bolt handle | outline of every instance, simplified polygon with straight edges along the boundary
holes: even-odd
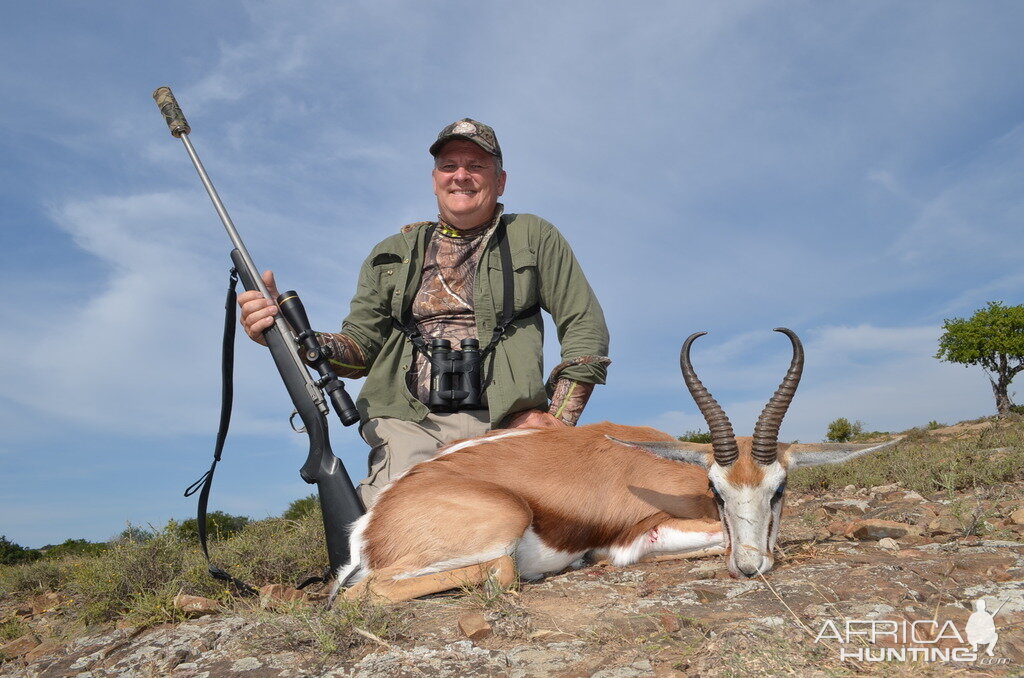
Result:
[[[191,129],[180,108],[170,88],[165,85],[156,89],[152,95],[165,119],[172,135],[177,138],[180,138],[182,134],[186,135],[190,133]]]

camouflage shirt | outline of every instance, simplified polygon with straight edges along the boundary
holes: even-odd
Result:
[[[476,274],[485,243],[491,238],[503,210],[500,205],[491,221],[472,229],[457,231],[440,222],[426,248],[420,286],[411,306],[412,319],[429,346],[433,339],[448,339],[453,349],[458,349],[462,340],[468,338],[478,339],[473,297]],[[431,371],[430,363],[422,354],[416,353],[406,380],[410,390],[419,401],[426,403],[429,395]],[[486,393],[482,399],[486,405]]]

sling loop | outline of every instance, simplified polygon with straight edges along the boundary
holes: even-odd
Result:
[[[216,579],[229,582],[246,595],[257,595],[258,591],[245,582],[236,578],[212,563],[208,552],[206,523],[208,499],[216,466],[220,461],[230,422],[233,396],[233,354],[235,331],[236,286],[238,281],[237,269],[231,268],[229,286],[227,294],[223,344],[222,349],[222,398],[219,428],[217,434],[213,461],[209,469],[196,481],[185,490],[184,497],[191,497],[196,491],[200,492],[197,511],[197,526],[202,549],[208,564],[208,571]]]

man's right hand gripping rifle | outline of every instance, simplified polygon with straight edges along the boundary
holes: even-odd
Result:
[[[362,377],[366,375],[365,358],[359,346],[345,335],[316,332],[317,339],[328,354],[328,362],[339,377],[354,378]],[[263,332],[273,325],[274,319],[279,312],[279,307],[257,290],[240,293],[236,301],[241,309],[240,322],[247,335],[254,341],[266,347]],[[273,272],[268,270],[261,275],[273,299],[280,297]]]

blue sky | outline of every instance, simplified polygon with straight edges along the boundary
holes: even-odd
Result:
[[[789,364],[788,342],[771,328],[789,326],[803,337],[808,356],[804,379],[782,430],[783,439],[821,440],[830,421],[842,415],[883,431],[993,414],[992,393],[982,372],[933,360],[943,318],[969,315],[988,301],[1024,302],[1024,152],[1024,6],[1011,2],[727,2],[520,2],[183,2],[175,3],[57,2],[12,4],[0,29],[0,85],[3,97],[0,278],[6,290],[6,321],[0,328],[0,534],[29,547],[76,538],[107,539],[131,523],[159,525],[195,511],[180,492],[209,465],[219,406],[219,345],[229,243],[179,142],[170,137],[149,93],[170,84],[193,127],[192,139],[257,263],[302,294],[315,327],[338,328],[360,263],[372,245],[406,223],[434,217],[427,148],[443,125],[467,115],[495,126],[507,159],[507,210],[542,214],[567,235],[601,300],[612,332],[610,383],[598,389],[583,419],[654,425],[676,434],[704,426],[678,375],[678,346],[694,330],[711,332],[694,345],[694,364],[741,434],[747,434]],[[265,518],[312,490],[297,477],[307,443],[287,427],[290,405],[266,351],[246,340],[238,346],[235,418],[210,508]],[[365,470],[365,448],[353,430],[334,425],[332,443],[355,479]],[[548,369],[557,362],[557,343],[549,332]]]

